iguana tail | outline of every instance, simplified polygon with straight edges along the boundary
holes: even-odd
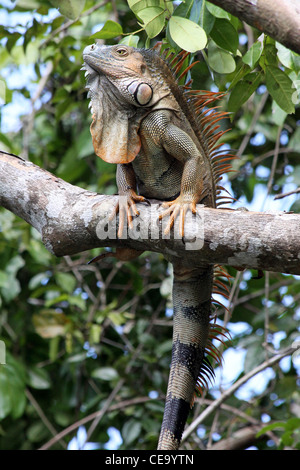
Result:
[[[180,268],[174,266],[173,298],[174,316],[172,359],[163,421],[158,446],[158,450],[176,450],[179,446],[184,428],[190,409],[193,405],[196,390],[200,392],[208,388],[208,383],[214,375],[213,369],[208,357],[220,363],[221,359],[218,349],[213,345],[212,340],[217,334],[226,335],[219,326],[210,323],[211,319],[211,312],[214,271],[212,266],[195,270]],[[220,281],[222,286],[226,286]],[[218,288],[222,288],[218,283]]]

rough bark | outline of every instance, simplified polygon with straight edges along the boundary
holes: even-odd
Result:
[[[162,234],[161,223],[156,219],[163,210],[158,201],[151,201],[151,205],[139,204],[140,216],[135,219],[135,229],[121,240],[116,238],[117,222],[109,222],[109,218],[118,196],[106,196],[93,193],[67,183],[35,165],[14,156],[0,152],[0,205],[21,217],[38,230],[47,249],[56,256],[71,255],[97,247],[127,247],[139,250],[159,252],[169,259],[185,259],[192,267],[204,263],[231,265],[241,269],[246,268],[300,274],[300,215],[283,213],[263,213],[198,207],[198,217],[190,217],[185,227],[185,239],[174,236],[167,240]],[[106,231],[109,223],[110,230],[109,235]]]
[[[299,0],[208,0],[212,3],[222,8],[232,14],[236,16],[241,20],[256,28],[260,31],[265,33],[295,52],[300,54],[300,4]]]

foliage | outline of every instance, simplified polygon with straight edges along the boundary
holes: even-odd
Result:
[[[178,52],[182,47],[192,52],[192,57],[199,62],[191,71],[195,88],[228,91],[221,105],[231,113],[231,122],[221,123],[232,128],[224,137],[224,145],[230,145],[241,158],[234,163],[236,172],[224,183],[242,204],[257,210],[300,210],[299,200],[293,195],[274,201],[274,197],[293,192],[300,184],[299,146],[300,142],[300,57],[273,40],[259,33],[225,11],[203,0],[176,2],[156,0],[75,1],[21,0],[11,11],[10,2],[4,2],[1,10],[0,47],[1,146],[3,150],[21,155],[67,181],[92,191],[110,194],[116,192],[114,167],[94,156],[89,130],[91,118],[88,110],[84,77],[81,68],[83,47],[97,39],[112,45],[119,42],[141,47],[151,47],[159,40]],[[154,449],[160,428],[170,360],[172,329],[170,290],[172,273],[166,262],[158,255],[147,253],[131,263],[123,263],[107,258],[98,266],[86,264],[97,252],[56,259],[44,248],[37,233],[18,217],[2,209],[0,215],[0,336],[6,347],[6,365],[0,365],[0,449],[36,449],[46,444],[54,436],[58,436],[50,448],[65,449],[85,417],[86,437],[105,449],[113,428],[120,432],[122,449]],[[206,397],[210,403],[235,380],[252,370],[276,351],[291,345],[298,338],[300,277],[270,273],[259,279],[254,272],[237,273],[230,271],[234,277],[229,316],[225,315],[233,338],[225,353],[224,382],[220,368],[216,369],[218,380]],[[183,445],[188,449],[210,445],[249,423],[267,426],[256,446],[260,449],[299,447],[299,416],[300,396],[297,388],[295,363],[288,358],[272,368],[264,370],[259,376],[262,382],[248,381],[246,392],[242,389],[231,395],[215,419],[210,414]],[[90,425],[102,409],[101,422],[89,435]],[[190,421],[201,412],[200,400],[195,406]],[[20,121],[17,117],[19,103],[22,107]],[[233,351],[237,352],[239,359],[232,362]]]

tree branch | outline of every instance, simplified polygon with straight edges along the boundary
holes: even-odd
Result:
[[[265,33],[295,52],[300,54],[300,4],[298,0],[208,0],[212,3],[222,8],[260,31]]]
[[[106,196],[93,193],[67,183],[35,165],[12,155],[0,151],[0,205],[21,217],[38,230],[47,249],[56,256],[71,255],[97,247],[125,247],[137,250],[159,252],[172,261],[179,262],[183,261],[191,267],[206,264],[224,264],[234,266],[240,269],[249,268],[296,274],[300,274],[300,218],[299,214],[273,213],[263,213],[205,208],[199,204],[197,218],[190,214],[185,225],[185,240],[180,239],[177,224],[170,240],[163,235],[164,223],[158,222],[158,215],[164,210],[160,208],[161,202],[152,200],[151,205],[139,204],[140,216],[134,220],[134,229],[121,239],[116,238],[118,219],[109,221],[112,210],[117,201],[117,196]]]
[[[257,433],[261,430],[263,426],[254,425],[250,426],[247,426],[238,430],[229,437],[225,438],[209,447],[208,450],[214,450],[212,451],[221,450],[241,450],[245,449],[251,445],[255,444],[258,440],[263,438],[263,435],[259,438],[256,437]]]

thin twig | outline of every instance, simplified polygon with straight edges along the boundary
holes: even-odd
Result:
[[[85,444],[90,438],[92,434],[98,425],[98,424],[102,418],[108,410],[110,406],[112,401],[113,401],[125,382],[125,378],[121,378],[118,382],[114,389],[112,391],[101,410],[101,412],[94,419],[87,433],[86,439],[84,443]]]
[[[284,193],[279,194],[274,197],[275,200],[281,199],[288,196],[295,194],[299,194],[300,192],[300,187],[299,187],[295,190]]]
[[[269,272],[265,272],[265,297],[264,299],[265,303],[264,314],[265,312],[264,319],[264,343],[263,345],[266,349],[266,360],[268,357],[268,346],[269,326],[269,313],[270,315],[269,308],[269,303],[270,283],[270,279]]]
[[[40,46],[40,48],[44,48],[55,36],[63,32],[79,20],[80,18],[91,15],[92,13],[98,9],[102,8],[104,6],[108,3],[109,3],[109,0],[105,0],[103,3],[94,5],[94,6],[80,14],[79,17],[74,20],[70,20],[61,25],[61,26],[53,31],[48,37]]]
[[[283,358],[287,356],[291,355],[296,351],[300,349],[300,344],[298,348],[290,347],[281,352],[269,359],[265,361],[247,374],[242,377],[234,384],[229,388],[223,392],[223,394],[202,412],[188,427],[185,431],[183,435],[182,441],[184,441],[199,425],[202,422],[212,413],[219,408],[222,403],[226,400],[251,378],[263,370],[267,368],[272,366],[277,363]]]
[[[247,146],[253,132],[253,130],[260,115],[263,110],[264,107],[269,95],[270,94],[266,91],[263,95],[258,106],[256,111],[254,115],[248,131],[244,137],[240,146],[238,150],[237,155],[239,157],[241,157],[245,150]]]
[[[28,160],[29,150],[29,141],[32,131],[34,125],[34,121],[36,110],[34,107],[35,102],[37,101],[42,93],[49,78],[53,70],[53,62],[47,62],[46,70],[39,83],[36,91],[34,95],[31,99],[31,111],[23,120],[24,125],[23,128],[23,138],[22,153],[22,157],[26,160]]]
[[[67,255],[64,258],[67,264],[71,269],[75,277],[80,284],[84,289],[93,303],[96,303],[97,298],[95,296],[89,287],[87,283],[84,282],[84,279],[82,275],[78,269],[76,268],[78,267],[74,267],[73,264],[71,257]]]
[[[101,412],[94,420],[89,429],[87,433],[86,441],[89,439],[107,410],[111,402],[115,397],[120,389],[123,385],[126,379],[121,378],[114,389],[111,393]],[[125,369],[124,376],[128,376],[131,370],[134,365],[137,358],[139,357],[144,346],[144,344],[140,343],[133,354],[130,361]],[[161,306],[164,300],[162,300],[154,313],[151,318],[151,321],[148,326],[146,330],[146,334],[150,332],[153,327],[155,319],[158,315],[160,310],[161,310]]]
[[[77,429],[81,426],[85,425],[89,422],[95,419],[100,414],[102,414],[102,409],[92,413],[77,421],[66,428],[55,436],[41,447],[39,450],[46,450],[50,448],[59,440],[63,438]],[[137,397],[132,399],[123,401],[110,406],[107,411],[108,412],[114,411],[127,408],[137,404],[144,403],[149,401],[153,401],[153,399],[146,397]]]
[[[271,170],[268,183],[267,186],[267,195],[269,195],[271,191],[272,186],[277,165],[279,153],[280,137],[282,130],[282,126],[279,126],[278,128],[277,137],[275,145],[274,156],[273,158]]]
[[[28,399],[40,418],[43,423],[53,436],[57,436],[57,432],[56,430],[48,419],[47,417],[34,397],[29,390],[30,389],[25,389],[25,393]],[[65,450],[67,446],[66,443],[59,438],[56,442],[59,442]]]
[[[254,167],[261,163],[264,160],[273,156],[274,156],[275,149],[273,149],[259,156],[254,158],[251,163],[251,166]],[[296,153],[295,149],[291,148],[283,147],[281,147],[277,150],[279,154],[294,153]]]

